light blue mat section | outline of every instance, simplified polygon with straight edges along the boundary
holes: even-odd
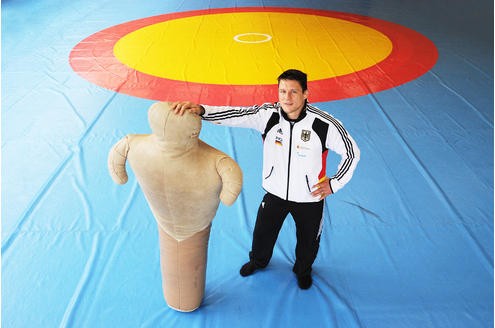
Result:
[[[493,327],[493,1],[437,1],[217,1],[43,1],[2,1],[2,327],[412,327]],[[206,294],[202,308],[188,315],[169,309],[162,298],[156,225],[133,175],[126,186],[115,186],[106,172],[106,157],[111,145],[127,133],[149,133],[146,112],[152,101],[110,92],[80,78],[67,63],[71,49],[81,40],[102,29],[136,19],[172,12],[236,6],[281,6],[341,11],[366,15],[405,25],[430,38],[438,48],[440,58],[432,70],[415,80],[393,89],[362,97],[315,104],[342,121],[361,147],[362,159],[351,183],[328,200],[320,251],[314,267],[314,286],[305,292],[299,289],[291,269],[294,260],[295,228],[289,217],[283,226],[272,261],[266,270],[244,279],[237,272],[247,259],[257,207],[261,197],[261,136],[249,130],[231,129],[204,123],[200,138],[234,157],[243,169],[245,182],[241,196],[232,207],[220,207],[212,229],[208,259]]]

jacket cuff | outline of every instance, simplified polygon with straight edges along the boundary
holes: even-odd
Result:
[[[332,191],[332,193],[335,193],[343,187],[343,186],[337,179],[333,178],[329,180],[330,187]]]

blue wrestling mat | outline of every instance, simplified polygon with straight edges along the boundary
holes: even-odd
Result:
[[[362,328],[493,327],[493,2],[429,1],[222,1],[43,1],[2,1],[2,253],[2,327],[325,327]],[[289,216],[283,225],[269,267],[245,279],[239,275],[240,266],[247,261],[258,204],[265,193],[261,187],[262,139],[255,131],[215,126],[204,121],[200,139],[234,157],[244,172],[242,193],[232,207],[220,206],[212,227],[209,246],[205,296],[202,306],[192,313],[180,313],[169,308],[162,297],[157,225],[132,172],[125,186],[114,185],[107,171],[107,154],[113,144],[128,133],[150,133],[146,111],[155,100],[190,100],[211,104],[249,105],[277,99],[276,76],[286,68],[298,68],[308,72],[311,103],[342,121],[361,149],[361,160],[349,185],[327,199],[319,253],[313,268],[313,287],[301,291],[291,270],[295,259],[295,224]],[[328,166],[331,175],[338,158],[329,155]]]

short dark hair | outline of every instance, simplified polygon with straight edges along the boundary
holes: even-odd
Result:
[[[294,69],[290,69],[285,71],[277,78],[279,84],[281,79],[282,80],[293,80],[298,81],[302,88],[303,92],[307,90],[307,74],[301,71]]]

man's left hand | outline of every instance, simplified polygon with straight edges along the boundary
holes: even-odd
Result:
[[[314,191],[310,194],[315,197],[320,197],[320,201],[321,200],[328,196],[332,194],[333,192],[330,185],[330,180],[328,177],[324,177],[320,179],[318,183],[313,186],[312,188]]]

